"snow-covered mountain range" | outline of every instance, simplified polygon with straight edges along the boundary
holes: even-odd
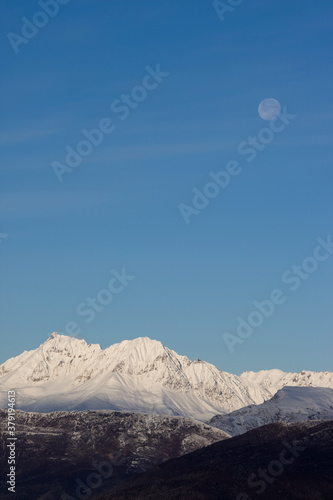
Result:
[[[17,408],[29,411],[46,412],[58,410],[68,410],[105,409],[173,415],[179,415],[205,421],[218,414],[225,414],[252,404],[260,404],[269,399],[281,388],[287,385],[322,387],[333,388],[333,372],[317,372],[286,373],[276,370],[257,372],[246,372],[239,376],[224,372],[207,362],[198,360],[192,361],[185,356],[179,355],[158,341],[147,338],[140,338],[115,344],[104,350],[97,344],[88,344],[82,340],[54,333],[34,351],[25,351],[20,355],[10,359],[0,366],[0,408],[7,407],[7,391],[13,389],[17,390]]]
[[[273,395],[280,389],[286,386],[299,386],[326,387],[333,388],[333,373],[328,371],[322,372],[303,371],[299,373],[286,373],[278,369],[274,369],[270,370],[264,370],[257,372],[247,371],[240,375],[240,378],[246,383],[254,382],[265,388]]]
[[[252,429],[268,424],[280,421],[288,423],[292,423],[310,420],[333,420],[333,389],[318,387],[290,387],[286,386],[278,391],[270,400],[258,405],[251,405],[235,411],[227,415],[218,415],[212,418],[207,424],[218,428],[233,436],[242,434]]]

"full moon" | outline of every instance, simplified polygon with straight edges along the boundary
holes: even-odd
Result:
[[[258,109],[259,116],[264,120],[269,121],[274,119],[280,114],[281,108],[280,102],[273,98],[267,98],[260,102]]]

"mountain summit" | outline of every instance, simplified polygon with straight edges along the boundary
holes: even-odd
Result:
[[[158,341],[145,337],[122,341],[103,350],[98,344],[88,344],[82,340],[54,333],[35,350],[25,351],[20,355],[10,359],[0,366],[0,407],[4,408],[7,404],[7,391],[14,388],[17,392],[17,408],[29,411],[49,412],[59,410],[68,410],[105,409],[186,416],[202,420],[207,420],[217,414],[225,414],[252,404],[260,404],[269,399],[284,385],[319,385],[333,388],[333,374],[328,372],[321,374],[306,372],[309,376],[297,378],[298,374],[286,374],[278,370],[257,373],[257,379],[253,372],[247,372],[238,377],[220,370],[210,363],[198,360],[192,361],[185,356],[179,355]]]

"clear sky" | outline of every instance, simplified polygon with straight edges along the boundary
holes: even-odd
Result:
[[[54,331],[65,333],[68,322],[77,323],[67,328],[90,343],[99,343],[103,348],[120,341],[141,336],[156,338],[180,354],[204,359],[229,372],[278,368],[288,371],[333,370],[332,291],[333,259],[327,237],[333,235],[332,222],[332,79],[333,5],[331,1],[246,0],[223,14],[209,0],[73,0],[47,4],[41,16],[38,1],[4,0],[1,5],[2,108],[1,135],[1,200],[0,243],[1,271],[1,361],[39,346]],[[259,327],[244,328],[246,340],[237,334],[238,317],[245,319],[256,309],[253,302],[268,299],[275,288],[281,290],[280,304],[266,305],[269,316],[251,315],[251,320],[263,323]],[[214,199],[193,200],[195,187],[201,192],[212,179],[208,173],[225,171],[233,165],[233,174]],[[293,119],[265,121],[258,115],[258,104],[265,98],[275,98]],[[66,163],[66,147],[78,149],[83,152],[75,168]],[[111,272],[121,273],[124,266],[127,274],[135,277],[124,286]],[[106,132],[95,133],[93,146],[82,133],[102,126]],[[178,206],[193,207],[187,225]],[[230,350],[224,338],[227,331],[236,342]],[[256,140],[255,153],[246,152],[249,141]],[[272,132],[271,125],[279,123],[279,132]],[[55,169],[64,168],[59,182]],[[327,242],[319,251],[318,237]]]

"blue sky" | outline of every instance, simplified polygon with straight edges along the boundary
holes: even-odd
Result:
[[[64,334],[67,322],[75,322],[86,342],[107,345],[140,336],[154,337],[181,354],[204,359],[229,372],[278,368],[288,371],[332,369],[332,254],[293,291],[280,277],[312,255],[318,244],[315,238],[332,235],[332,69],[331,62],[333,7],[330,2],[245,0],[221,21],[211,1],[202,0],[144,1],[71,0],[25,43],[18,43],[16,53],[6,34],[22,35],[23,17],[31,21],[41,8],[36,1],[2,1],[1,57],[3,61],[1,143],[1,209],[0,234],[1,274],[1,362],[45,341],[53,330]],[[258,116],[258,103],[271,96],[295,116],[249,163],[238,151],[239,144],[271,124]],[[242,171],[186,225],[178,207],[181,203],[192,205],[193,188],[204,189],[211,171],[223,171],[230,160],[238,161]],[[66,145],[75,149],[84,138],[81,131],[95,129],[103,118],[112,119],[115,129],[59,183],[51,164],[65,161]],[[230,353],[223,336],[225,332],[236,335],[237,317],[247,318],[254,309],[253,301],[266,300],[274,289],[282,290],[286,300]],[[107,286],[113,271],[123,269],[135,278],[88,322],[76,312],[78,306]],[[109,108],[113,102],[142,84],[148,67],[156,69],[169,74],[123,120]]]

